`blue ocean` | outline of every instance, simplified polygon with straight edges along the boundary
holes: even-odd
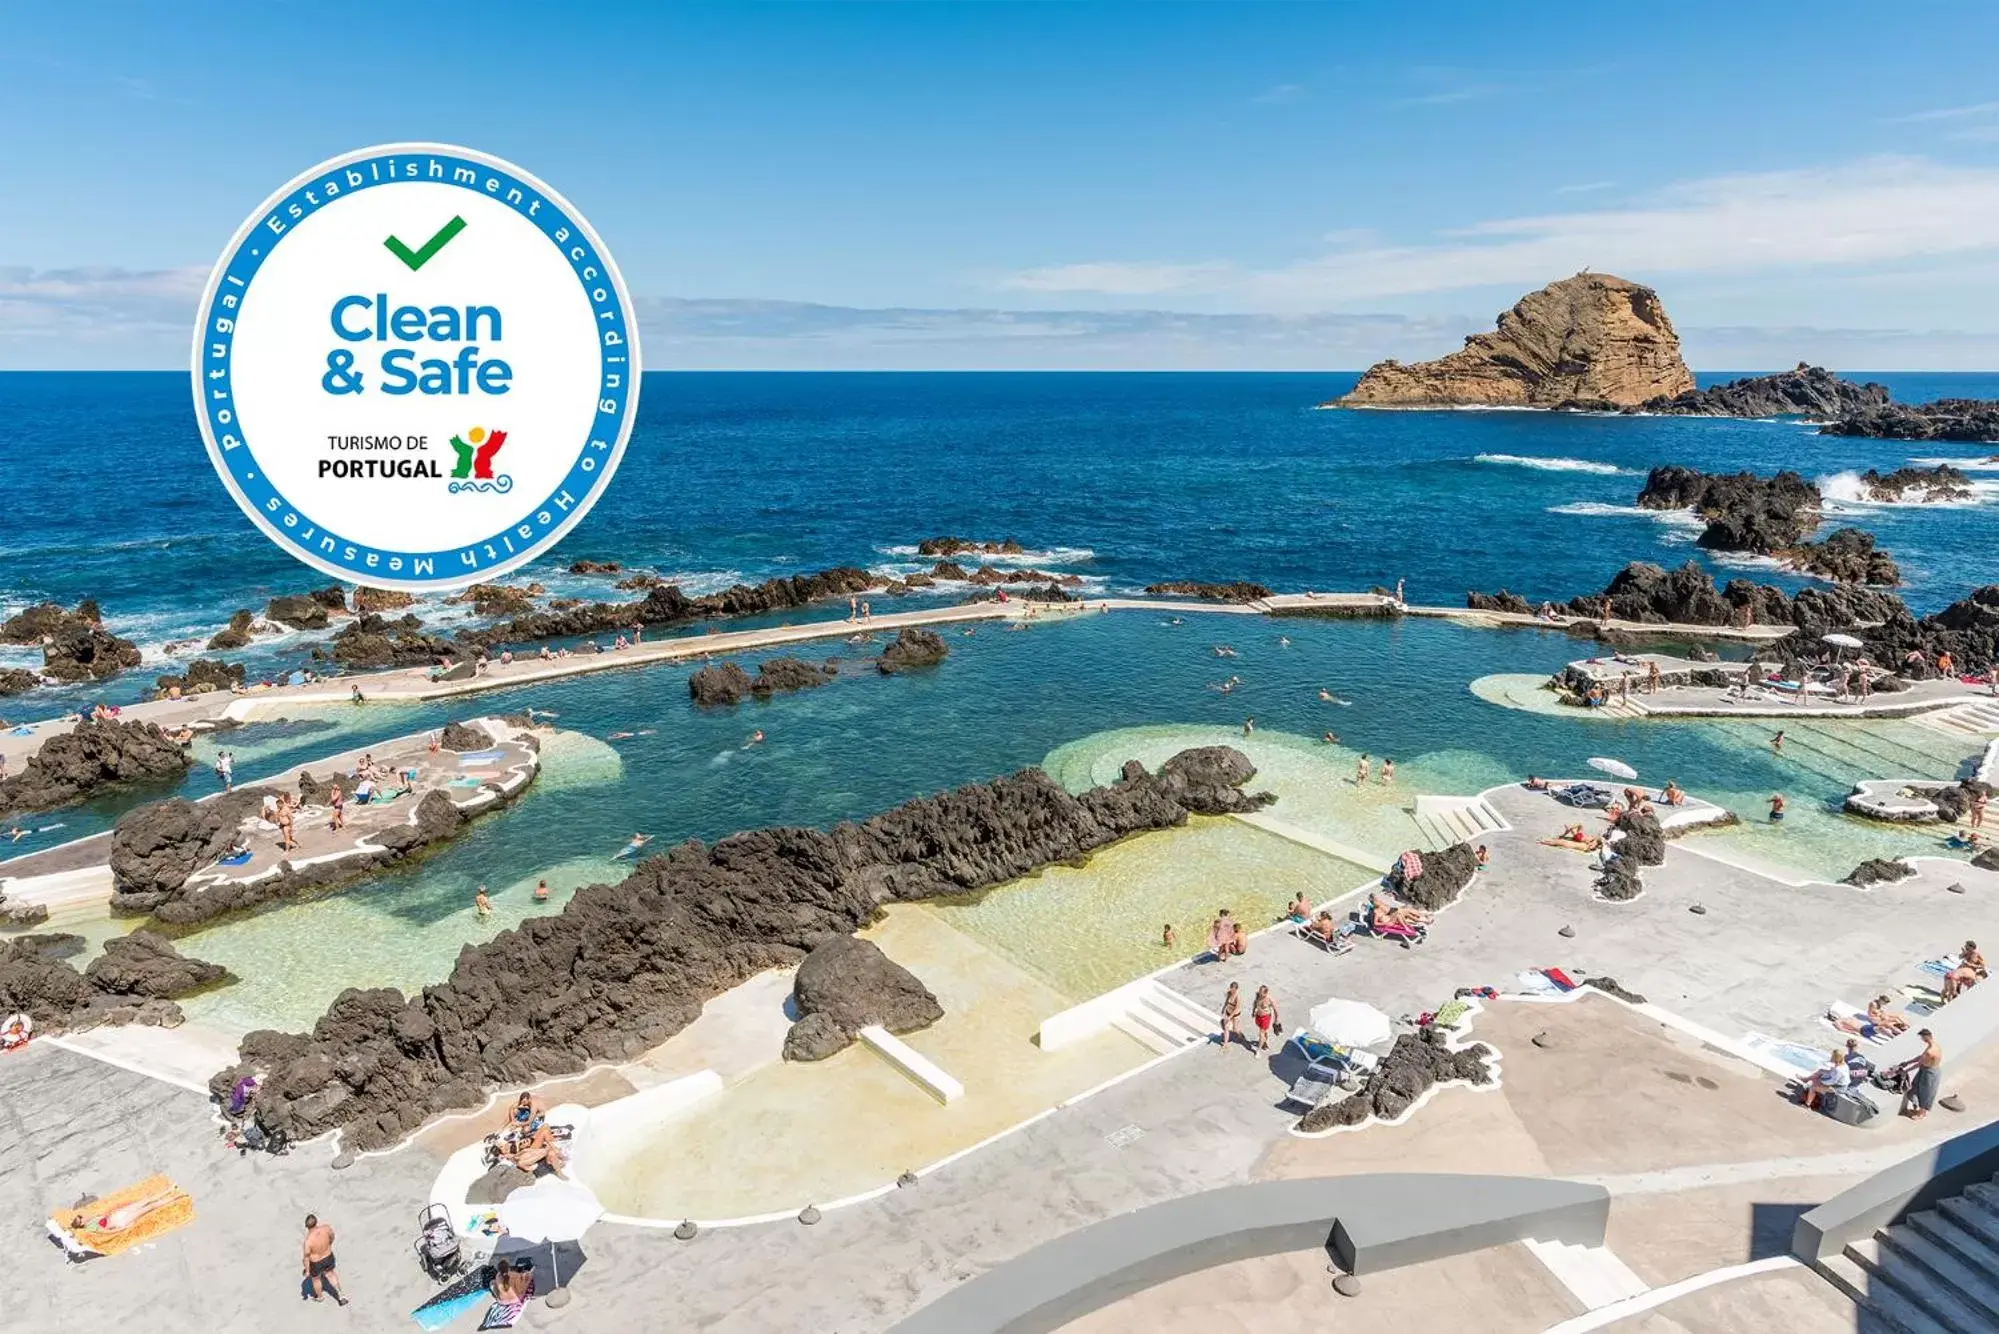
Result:
[[[1460,603],[1467,589],[1509,588],[1537,599],[1597,590],[1628,560],[1702,564],[1797,588],[1799,578],[1751,562],[1722,564],[1694,546],[1695,526],[1631,506],[1650,466],[1798,471],[1820,480],[1840,521],[1870,528],[1903,565],[1909,602],[1927,612],[1999,578],[1999,531],[1985,502],[1944,508],[1859,504],[1850,474],[1909,462],[1905,445],[1819,436],[1797,423],[1485,412],[1356,412],[1316,408],[1352,385],[1352,374],[650,374],[637,431],[611,492],[549,562],[518,574],[564,596],[629,597],[565,567],[584,556],[656,571],[695,592],[846,563],[894,573],[921,568],[913,544],[939,534],[1019,540],[1035,567],[1081,576],[1089,592],[1132,592],[1160,579],[1253,579],[1285,592],[1404,585],[1411,602]],[[1004,631],[951,632],[949,660],[934,671],[886,678],[864,668],[875,647],[829,643],[857,668],[823,689],[713,712],[690,704],[685,665],[605,673],[479,697],[476,712],[547,709],[569,733],[531,793],[433,858],[325,901],[203,931],[196,952],[270,979],[259,959],[315,939],[267,988],[246,983],[219,993],[217,1021],[307,1020],[343,984],[415,985],[444,975],[457,948],[525,915],[527,886],[543,874],[561,891],[620,872],[608,857],[637,829],[664,843],[782,822],[829,824],[958,784],[1045,762],[1072,786],[1102,779],[1128,754],[1230,738],[1295,784],[1334,792],[1361,753],[1398,760],[1398,789],[1324,812],[1330,834],[1390,856],[1408,832],[1396,809],[1412,792],[1470,792],[1532,772],[1565,774],[1606,753],[1753,817],[1719,839],[1756,864],[1833,878],[1862,856],[1938,850],[1933,838],[1842,818],[1838,802],[1857,777],[1954,774],[1971,750],[1909,723],[1795,725],[1780,756],[1760,724],[1596,720],[1499,702],[1480,679],[1545,675],[1589,650],[1562,633],[1482,630],[1439,621],[1286,621],[1126,612]],[[0,544],[0,601],[8,613],[36,600],[97,598],[112,628],[145,646],[147,666],[95,689],[0,699],[6,717],[50,716],[85,698],[134,699],[239,609],[328,582],[280,553],[244,520],[213,475],[194,428],[185,376],[163,374],[0,374],[0,482],[12,498]],[[474,712],[456,707],[320,707],[227,734],[241,781]],[[144,789],[55,813],[14,850],[25,852],[101,828],[157,791]],[[1999,376],[1886,375],[1898,398],[1999,395]],[[240,656],[260,675],[298,664],[323,632],[268,637]],[[1788,793],[1795,817],[1778,832],[1753,820],[1770,791]],[[324,914],[341,947],[282,924],[295,913]],[[502,912],[489,923],[470,911],[474,886],[493,886]],[[448,631],[463,610],[430,597],[418,612]],[[199,796],[216,782],[199,766],[179,789]],[[1957,445],[1921,457],[1979,457]]]

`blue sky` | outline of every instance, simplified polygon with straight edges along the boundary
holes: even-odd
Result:
[[[1658,286],[1697,366],[1773,365],[1805,357],[1870,368],[1999,366],[1999,6],[1971,4],[1873,5],[1325,4],[911,4],[0,6],[0,366],[179,365],[195,293],[224,241],[265,194],[316,160],[368,143],[419,138],[465,143],[519,161],[587,211],[644,301],[652,365],[1362,365],[1380,355],[1434,355],[1527,289],[1588,264]]]

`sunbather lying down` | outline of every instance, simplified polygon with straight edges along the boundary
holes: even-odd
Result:
[[[1602,836],[1589,834],[1581,823],[1572,823],[1567,825],[1559,836],[1540,840],[1545,845],[1583,851],[1595,851],[1603,846]]]
[[[1371,897],[1372,921],[1379,926],[1398,926],[1413,929],[1425,927],[1432,921],[1432,914],[1400,903],[1382,894],[1376,894]]]

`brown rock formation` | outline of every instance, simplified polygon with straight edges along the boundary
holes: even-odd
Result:
[[[1469,405],[1591,408],[1628,407],[1692,391],[1695,383],[1681,356],[1677,336],[1654,290],[1611,275],[1584,272],[1529,294],[1498,317],[1496,332],[1471,336],[1462,350],[1435,360],[1406,366],[1391,359],[1372,366],[1338,405],[1405,407]]]

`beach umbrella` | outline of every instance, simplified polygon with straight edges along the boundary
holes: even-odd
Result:
[[[1311,1032],[1328,1042],[1349,1047],[1369,1047],[1388,1041],[1393,1031],[1389,1017],[1378,1009],[1362,1002],[1334,998],[1323,1002],[1312,1009],[1307,1019]]]
[[[1635,780],[1638,776],[1637,771],[1627,764],[1613,758],[1603,757],[1594,757],[1587,760],[1587,764],[1592,768],[1623,780]]]
[[[1824,642],[1843,648],[1859,649],[1864,647],[1864,642],[1857,637],[1843,633],[1828,633],[1821,637]]]
[[[500,1225],[508,1235],[526,1242],[576,1242],[606,1210],[593,1191],[580,1183],[556,1177],[545,1177],[508,1195],[496,1210]],[[563,1286],[561,1264],[565,1257],[558,1251],[550,1252],[551,1291]]]

